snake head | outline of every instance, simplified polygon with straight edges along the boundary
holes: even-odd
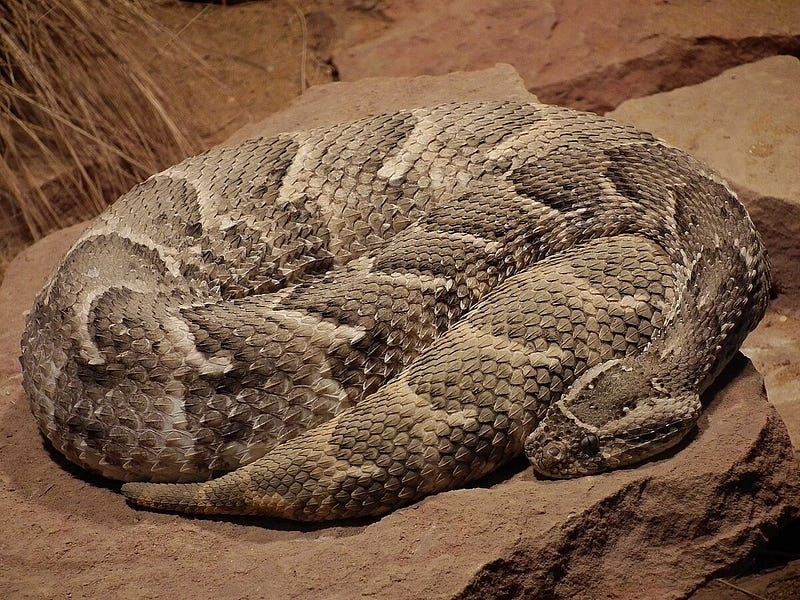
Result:
[[[545,476],[556,478],[568,478],[598,473],[638,463],[676,445],[693,427],[700,413],[701,405],[697,392],[672,389],[653,376],[651,370],[623,360],[613,360],[589,369],[558,402],[549,407],[543,419],[525,441],[525,452],[535,470]]]

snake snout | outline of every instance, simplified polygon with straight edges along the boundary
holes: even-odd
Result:
[[[569,478],[598,473],[607,469],[601,451],[601,440],[595,433],[583,430],[559,411],[551,411],[536,430],[529,435],[524,444],[525,453],[536,472],[547,477],[556,478]]]

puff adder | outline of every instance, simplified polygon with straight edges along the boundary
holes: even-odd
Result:
[[[68,253],[32,307],[22,343],[23,380],[38,427],[56,449],[80,467],[126,483],[121,491],[136,505],[192,513],[256,514],[302,520],[321,520],[381,514],[435,492],[466,484],[525,452],[536,470],[552,477],[574,477],[637,463],[675,444],[691,431],[702,407],[699,398],[765,312],[770,284],[766,252],[743,206],[720,177],[692,157],[642,132],[605,118],[552,106],[499,102],[450,104],[380,115],[330,127],[256,139],[187,159],[133,188],[95,221]]]

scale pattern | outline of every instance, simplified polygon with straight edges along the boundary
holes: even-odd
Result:
[[[380,514],[434,492],[466,484],[525,451],[539,473],[565,478],[636,463],[678,442],[690,431],[701,410],[699,397],[764,314],[770,285],[768,261],[762,243],[743,207],[723,181],[700,162],[642,132],[598,116],[542,105],[501,102],[445,105],[398,112],[326,128],[257,139],[188,159],[135,187],[103,214],[73,247],[35,301],[22,342],[23,382],[40,429],[58,451],[80,466],[126,483],[122,491],[134,502],[148,507],[204,513],[253,514],[316,520]]]

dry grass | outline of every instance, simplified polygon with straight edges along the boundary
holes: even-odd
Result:
[[[172,61],[184,60],[191,71],[194,58],[132,0],[7,0],[0,4],[0,159],[0,257],[8,258],[16,245],[38,239],[50,231],[93,216],[135,182],[197,150],[197,143],[182,132],[188,109],[171,103],[169,90],[157,85],[148,74],[148,62],[166,57]],[[146,57],[126,43],[131,34],[137,37],[137,49],[150,43]]]

